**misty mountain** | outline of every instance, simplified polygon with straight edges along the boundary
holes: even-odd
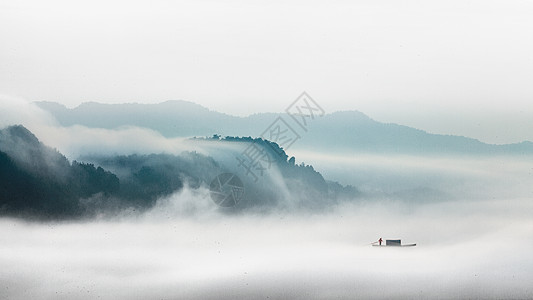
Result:
[[[39,216],[45,218],[53,218],[65,216],[78,216],[84,214],[87,208],[79,200],[98,194],[110,196],[116,193],[119,187],[118,178],[113,174],[93,165],[75,162],[71,163],[61,153],[42,144],[32,133],[22,126],[12,126],[0,131],[0,214],[4,215]]]
[[[92,102],[70,109],[60,104],[51,102],[35,102],[38,106],[52,114],[62,126],[80,125],[97,128],[114,129],[123,126],[136,126],[152,129],[167,137],[210,136],[214,134],[225,136],[260,136],[279,115],[286,120],[292,128],[299,132],[302,138],[296,143],[294,147],[316,149],[331,152],[356,152],[415,154],[533,154],[533,142],[503,145],[494,145],[483,143],[475,139],[459,136],[432,134],[402,125],[377,122],[359,111],[336,112],[316,118],[309,123],[308,129],[305,133],[287,114],[266,113],[256,114],[246,117],[236,117],[210,110],[202,106],[187,101],[169,101],[158,104],[103,104]]]
[[[202,142],[211,144],[211,148],[218,149],[212,156],[208,156],[194,152],[184,152],[179,155],[161,154],[118,156],[83,156],[82,160],[97,164],[115,173],[120,178],[124,197],[138,201],[150,201],[151,206],[157,198],[169,194],[185,185],[194,189],[202,187],[208,187],[212,180],[219,174],[229,172],[238,175],[244,184],[246,194],[235,210],[259,210],[263,211],[275,208],[307,210],[324,209],[341,201],[354,199],[360,194],[358,190],[351,186],[344,186],[326,179],[310,165],[295,163],[295,157],[290,157],[275,143],[258,138],[244,137],[226,137],[214,136],[210,138],[199,138]],[[227,144],[248,145],[253,145],[264,155],[256,161],[263,161],[262,170],[256,169],[257,173],[255,177],[249,174],[246,168],[240,166],[236,158],[240,153],[232,150]]]
[[[272,171],[264,176],[263,180],[258,181],[236,168],[237,164],[234,159],[229,162],[194,152],[184,152],[179,155],[159,154],[119,156],[89,156],[81,158],[84,162],[69,162],[67,158],[56,150],[44,145],[28,130],[22,126],[11,126],[0,131],[0,215],[27,216],[36,216],[42,218],[65,218],[93,216],[97,214],[111,214],[124,209],[136,209],[143,211],[154,206],[159,199],[166,197],[187,187],[191,189],[208,188],[211,181],[220,173],[229,172],[239,173],[245,184],[246,192],[243,201],[231,211],[235,212],[250,210],[269,210],[278,208],[315,209],[324,209],[338,202],[356,197],[359,192],[354,188],[327,181],[311,166],[303,164],[296,165],[294,157],[289,158],[277,144],[260,139],[230,137],[224,138],[216,137],[203,139],[204,143],[209,143],[220,152],[228,151],[223,146],[232,143],[254,143],[269,157]],[[228,153],[231,158],[235,153]]]

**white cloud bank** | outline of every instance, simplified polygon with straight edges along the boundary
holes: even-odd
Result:
[[[451,203],[426,206],[406,215],[398,212],[398,208],[379,204],[346,206],[331,214],[308,216],[281,215],[232,217],[212,215],[208,218],[165,218],[161,211],[148,217],[83,223],[39,224],[7,219],[0,220],[0,291],[6,299],[61,299],[242,299],[259,298],[328,299],[379,298],[421,299],[434,298],[532,298],[533,292],[530,283],[533,279],[533,222],[530,218],[533,206],[527,199],[502,200],[481,203]],[[369,245],[380,237],[385,238],[402,238],[404,243],[417,242],[419,246],[412,248],[377,248]],[[197,195],[181,194],[197,201],[209,200]]]

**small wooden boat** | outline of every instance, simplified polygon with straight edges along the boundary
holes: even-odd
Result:
[[[385,245],[381,245],[377,244],[379,242],[376,242],[372,243],[372,246],[381,247],[411,247],[416,246],[416,243],[410,244],[401,244],[401,240],[385,240]]]

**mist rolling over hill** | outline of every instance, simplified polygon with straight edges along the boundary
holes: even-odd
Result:
[[[88,198],[96,194],[111,196],[118,190],[119,184],[118,178],[113,174],[93,165],[75,162],[71,163],[60,153],[40,143],[34,135],[22,126],[13,126],[0,131],[0,184],[2,193],[0,195],[0,215],[15,215],[31,217],[36,216],[53,219],[65,216],[75,216],[84,213],[87,208],[80,203],[81,198]]]
[[[497,145],[486,144],[471,138],[458,136],[430,134],[424,131],[396,124],[387,124],[378,122],[358,111],[331,112],[309,124],[309,132],[305,134],[296,146],[302,148],[310,147],[322,151],[352,153],[445,154],[509,154],[528,155],[533,154],[533,143],[526,141],[517,144]],[[210,136],[214,134],[225,136],[258,136],[281,114],[269,113],[261,113],[243,117],[236,117],[216,112],[188,101],[169,101],[159,104],[104,104],[93,102],[85,103],[71,109],[55,102],[36,102],[39,107],[51,113],[62,126],[81,125],[94,128],[114,129],[126,126],[134,126],[152,129],[167,137]]]
[[[206,190],[211,182],[219,173],[232,172],[241,175],[247,188],[243,201],[233,208],[233,211],[252,210],[269,211],[279,209],[310,211],[318,209],[323,211],[343,200],[352,200],[359,196],[358,190],[350,186],[344,187],[337,183],[327,181],[311,166],[303,164],[297,165],[276,144],[261,139],[241,138],[221,138],[202,139],[204,143],[211,144],[211,153],[215,158],[194,152],[183,152],[178,155],[165,154],[106,156],[89,156],[81,157],[84,163],[75,161],[71,163],[60,153],[42,144],[32,133],[22,126],[12,126],[0,131],[0,173],[1,183],[0,213],[5,215],[50,218],[70,218],[117,214],[122,210],[138,210],[142,212],[154,207],[158,200],[178,192],[185,188]],[[234,158],[238,153],[235,146],[232,150],[228,145],[253,143],[261,147],[270,153],[272,169],[260,182],[255,181],[238,169]]]
[[[60,201],[56,216],[71,217],[112,215],[125,210],[147,211],[154,208],[160,200],[189,189],[205,194],[216,175],[226,172],[237,174],[244,182],[246,194],[234,211],[267,212],[281,209],[295,212],[326,211],[345,201],[401,201],[414,206],[464,198],[481,199],[486,195],[478,191],[490,187],[496,194],[504,187],[522,191],[524,187],[510,180],[514,176],[491,179],[483,164],[499,161],[529,161],[529,142],[507,145],[490,145],[464,137],[435,135],[400,125],[379,123],[359,112],[339,112],[325,115],[310,122],[308,130],[291,148],[292,158],[280,145],[258,138],[217,135],[213,133],[239,133],[256,137],[280,114],[267,113],[241,118],[214,112],[193,103],[182,101],[169,101],[161,104],[110,104],[87,103],[73,109],[52,102],[38,102],[38,106],[49,112],[59,122],[31,124],[47,142],[65,152],[71,163],[59,152],[46,147],[22,126],[4,128],[2,145],[5,168],[25,170],[19,178],[32,177],[34,189],[45,184],[50,190],[28,205],[4,198],[3,212],[13,215],[30,212],[39,216],[39,206],[44,215],[53,214],[51,207],[43,209],[39,204]],[[261,179],[247,171],[237,158],[256,141],[266,153],[268,170],[261,170]],[[208,204],[190,207],[190,211],[217,208],[207,199],[203,199]],[[75,167],[89,174],[73,176]],[[4,184],[4,190],[13,192],[8,179]],[[20,197],[30,197],[19,190]],[[78,188],[71,188],[74,179]],[[463,188],[466,182],[474,187]],[[4,171],[4,177],[9,178],[8,171]],[[36,175],[47,171],[46,176]]]

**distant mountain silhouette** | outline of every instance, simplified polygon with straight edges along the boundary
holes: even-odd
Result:
[[[486,144],[475,139],[459,136],[435,134],[431,134],[424,131],[401,125],[389,123],[381,123],[373,120],[362,113],[354,111],[336,112],[310,122],[309,129],[301,141],[302,145],[318,147],[327,150],[329,145],[334,145],[334,148],[345,149],[352,149],[357,152],[412,154],[472,154],[476,155],[483,154],[533,154],[533,143],[527,141],[515,144],[499,145]]]
[[[251,136],[258,137],[279,116],[284,117],[295,130],[300,129],[286,114],[266,113],[255,114],[247,117],[236,117],[210,110],[202,106],[187,101],[169,101],[158,104],[113,104],[85,103],[73,109],[69,109],[62,105],[51,102],[37,102],[38,106],[48,111],[65,127],[77,124],[91,127],[112,129],[127,125],[150,128],[167,137],[210,136],[214,134],[225,136]],[[504,145],[494,145],[483,143],[474,139],[460,136],[433,134],[405,126],[378,122],[357,111],[346,111],[327,114],[310,122],[308,132],[300,132],[302,137],[294,147],[317,149],[327,151],[415,154],[533,154],[533,143],[527,142]]]
[[[127,125],[150,128],[159,132],[163,135],[169,137],[202,135],[200,136],[210,136],[218,130],[220,124],[231,127],[234,122],[236,126],[240,125],[240,118],[227,115],[209,110],[202,106],[187,101],[168,101],[156,105],[146,104],[104,104],[92,102],[84,103],[74,109],[70,109],[60,104],[52,102],[35,102],[39,106],[48,111],[64,126],[69,126],[77,124],[97,128],[106,128],[111,129]]]

